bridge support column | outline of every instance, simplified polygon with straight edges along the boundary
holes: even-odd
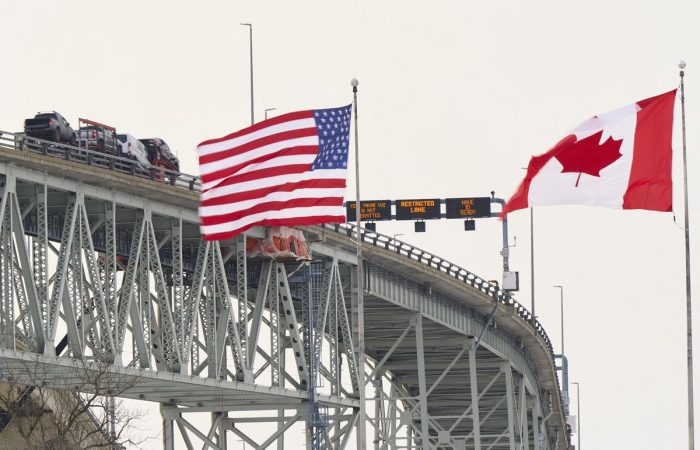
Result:
[[[305,431],[306,447],[305,445],[306,450],[314,450],[314,437],[313,433],[314,429],[312,424],[314,417],[314,412],[311,407],[307,407],[305,413]]]
[[[521,376],[519,384],[520,405],[519,431],[521,446],[522,450],[529,450],[529,437],[528,414],[528,406],[526,385],[524,376]]]
[[[390,400],[389,427],[389,433],[388,440],[389,450],[396,450],[397,448],[396,438],[397,428],[396,423],[397,419],[398,399],[397,400],[398,394],[396,387],[392,384],[390,392]]]
[[[423,338],[423,324],[421,315],[414,315],[416,343],[419,389],[420,414],[421,428],[422,449],[430,449],[429,430],[429,419],[427,399],[427,392],[425,366]]]
[[[163,429],[163,450],[174,450],[174,422],[173,420],[175,415],[173,410],[161,404],[160,408],[160,412],[162,417]]]
[[[469,351],[469,365],[470,387],[472,414],[474,449],[477,450],[481,450],[480,421],[479,397],[477,381],[476,354],[476,349],[474,345],[471,345]]]
[[[541,416],[540,401],[538,397],[534,397],[532,404],[532,418],[533,440],[534,443],[533,448],[535,450],[541,450],[542,448],[540,440],[540,424]]]
[[[351,317],[352,339],[352,345],[354,353],[355,361],[364,360],[360,358],[359,349],[359,340],[360,340],[358,324],[359,320],[358,309],[358,301],[359,293],[357,271],[351,271],[349,275],[351,290]],[[366,442],[363,441],[363,433],[360,433],[360,429],[364,430],[365,424],[360,425],[360,421],[365,419],[359,415],[356,425],[356,446],[358,449],[362,449],[366,447]],[[367,387],[358,383],[358,397],[363,398],[364,396],[359,396],[359,390],[363,390]],[[359,372],[366,368],[358,366],[357,372],[359,378]],[[359,414],[360,410],[358,408],[357,413]]]
[[[212,414],[212,427],[217,426],[217,432],[215,441],[219,448],[223,449],[227,449],[227,439],[226,432],[227,412],[217,412]]]
[[[277,267],[278,262],[271,265],[268,283],[268,300],[270,340],[270,365],[271,385],[277,387],[285,387],[285,379],[286,365],[285,350],[287,346],[286,328],[283,325],[283,321],[280,315],[280,294],[278,277],[282,270]],[[284,438],[282,421],[285,411],[284,409],[277,409],[277,416],[279,420],[277,424],[277,430],[279,434],[276,445],[277,450],[284,450]]]
[[[506,386],[506,391],[508,418],[508,434],[510,447],[510,450],[515,450],[515,420],[514,397],[513,380],[511,367],[509,362],[503,362],[501,365],[501,371],[504,373]]]
[[[248,352],[256,349],[248,349],[248,306],[247,283],[247,266],[246,245],[246,234],[244,233],[237,237],[236,242],[236,297],[238,301],[238,329],[240,353],[239,357],[243,379],[247,383],[254,383],[252,370],[247,370],[246,363],[248,360]]]

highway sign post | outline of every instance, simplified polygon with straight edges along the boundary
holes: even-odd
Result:
[[[496,203],[502,206],[506,202],[496,197],[492,191],[491,197],[456,197],[443,199],[437,198],[420,199],[376,200],[360,200],[360,222],[364,223],[365,230],[376,231],[376,222],[389,220],[414,221],[414,232],[426,232],[426,220],[451,219],[463,219],[465,231],[474,231],[476,227],[475,219],[497,217],[501,214],[492,212],[491,204]],[[503,269],[502,290],[507,291],[519,291],[519,274],[509,270],[508,261],[509,251],[507,225],[507,217],[503,217],[503,246],[501,253],[503,260]],[[357,204],[355,200],[345,202],[347,222],[357,222]]]

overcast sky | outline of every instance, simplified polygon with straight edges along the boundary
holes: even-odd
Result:
[[[24,119],[41,110],[58,110],[76,127],[79,116],[106,123],[140,138],[160,136],[179,154],[184,172],[197,173],[194,147],[202,140],[220,136],[250,124],[248,29],[238,22],[254,24],[255,92],[256,119],[262,119],[264,108],[277,108],[272,114],[302,109],[340,106],[351,102],[350,79],[358,77],[362,197],[366,199],[486,196],[493,189],[500,198],[513,194],[531,155],[543,153],[585,118],[677,87],[679,58],[687,60],[687,102],[692,254],[700,252],[700,177],[697,133],[700,80],[700,9],[698,1],[485,2],[481,1],[263,1],[257,2],[207,1],[33,2],[3,1],[1,26],[0,130],[20,131]],[[581,382],[582,448],[655,450],[687,448],[685,309],[683,231],[670,214],[580,207],[543,207],[535,210],[535,265],[536,313],[560,351],[559,291],[551,285],[564,285],[566,348],[572,381]],[[426,234],[413,233],[413,223],[381,223],[378,229],[448,259],[487,279],[500,279],[500,222],[480,219],[474,232],[464,232],[461,221],[429,222]],[[520,272],[521,288],[516,299],[530,308],[530,275],[529,214],[524,210],[511,214],[512,269]],[[682,224],[682,172],[675,165],[677,223]],[[700,359],[700,322],[696,321],[696,353]],[[348,198],[354,198],[354,177],[350,176]]]

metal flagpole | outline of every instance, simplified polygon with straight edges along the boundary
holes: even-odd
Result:
[[[358,112],[357,95],[359,82],[352,78],[351,85],[353,89],[354,121],[355,162],[356,182],[356,200],[355,204],[356,218],[357,268],[357,317],[358,339],[358,359],[357,363],[358,369],[359,400],[360,404],[357,426],[357,438],[360,448],[364,448],[366,441],[366,419],[365,396],[365,353],[364,330],[364,275],[362,259],[360,192],[359,159],[358,124]]]
[[[534,254],[534,218],[533,220],[534,211],[532,205],[530,208],[530,239],[531,249],[530,253],[531,265],[531,312],[532,314],[533,326],[536,322],[535,299],[535,277]]]
[[[680,69],[680,82],[682,126],[683,163],[684,185],[685,242],[686,297],[687,323],[687,361],[688,405],[688,417],[689,449],[694,450],[694,438],[693,371],[692,340],[691,283],[690,260],[689,216],[688,195],[687,168],[686,143],[685,108],[684,85],[684,69],[686,65],[683,60],[678,65]]]

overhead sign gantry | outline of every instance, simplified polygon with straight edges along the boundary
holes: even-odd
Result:
[[[450,219],[465,219],[465,230],[475,230],[473,219],[493,217],[491,210],[492,197],[461,197],[442,199],[438,198],[422,199],[374,200],[364,200],[360,202],[360,219],[366,223],[365,227],[372,230],[376,229],[375,222],[393,220],[411,220],[416,222],[415,231],[420,232],[425,231],[425,220],[435,220],[443,218]],[[345,202],[347,221],[353,223],[356,219],[356,202],[352,201]]]
[[[475,219],[497,217],[499,212],[493,213],[491,207],[493,203],[504,204],[503,200],[495,198],[493,191],[491,197],[470,197],[414,199],[382,200],[360,200],[360,217],[365,229],[376,232],[376,222],[393,220],[414,221],[414,232],[426,232],[426,220],[451,219],[464,219],[464,231],[473,231],[476,227]],[[518,273],[510,271],[508,265],[508,255],[507,220],[503,221],[504,233],[503,248],[501,254],[504,258],[503,289],[510,291],[517,291],[519,286]],[[347,222],[355,222],[357,218],[356,201],[345,202]]]

